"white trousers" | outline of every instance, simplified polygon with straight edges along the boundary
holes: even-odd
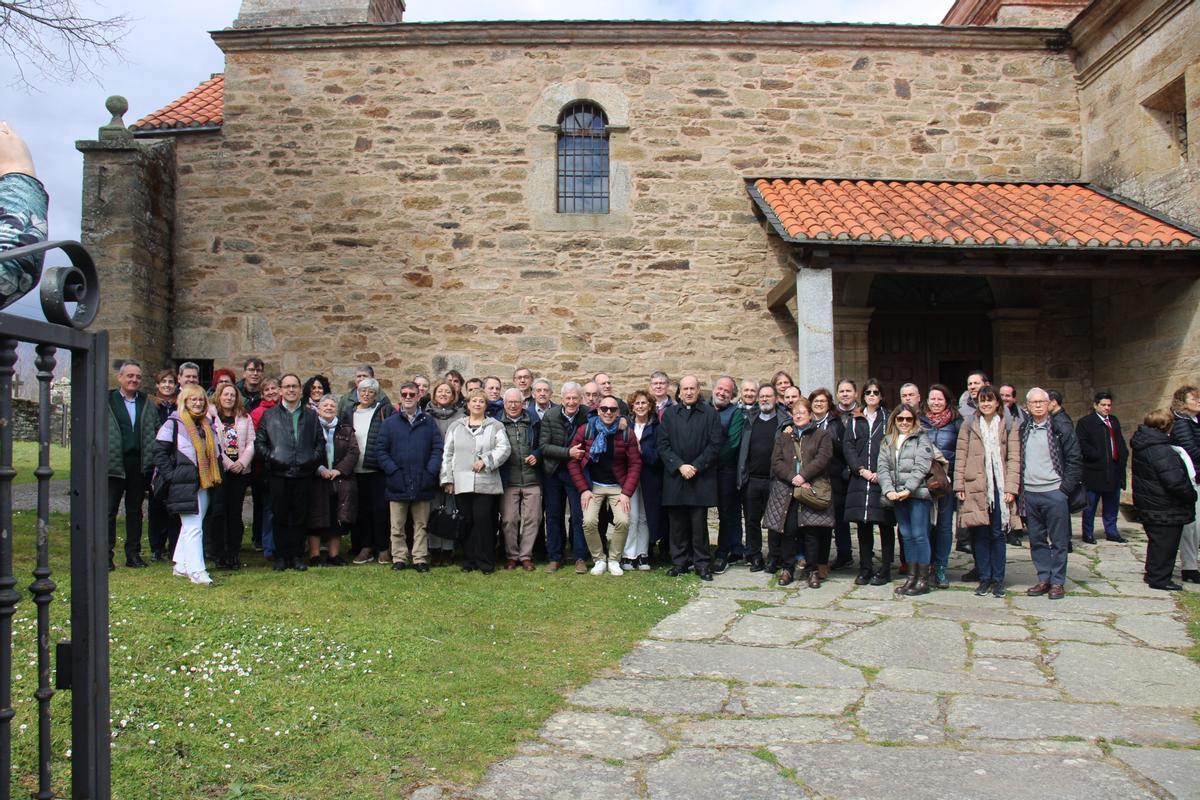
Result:
[[[203,544],[203,522],[209,503],[208,490],[200,489],[197,494],[198,513],[193,515],[180,515],[181,529],[173,557],[176,572],[191,575],[195,573],[206,573]]]
[[[639,486],[631,498],[630,505],[628,532],[622,555],[626,558],[633,559],[643,555],[648,555],[649,541],[649,531],[641,487]]]

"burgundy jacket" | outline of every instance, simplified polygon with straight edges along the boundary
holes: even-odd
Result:
[[[640,448],[636,437],[630,429],[614,433],[613,471],[621,487],[621,493],[631,498],[638,488],[642,467]],[[584,448],[584,457],[579,460],[570,460],[567,465],[569,473],[576,487],[581,493],[592,489],[590,474],[588,470],[589,451],[593,440],[585,438],[591,424],[580,426],[572,440],[571,446],[580,445]]]

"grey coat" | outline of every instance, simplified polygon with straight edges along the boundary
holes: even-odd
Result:
[[[887,493],[908,490],[911,498],[927,500],[931,498],[925,484],[933,458],[933,446],[924,430],[918,427],[915,432],[903,441],[897,454],[894,434],[885,436],[880,449],[878,475],[883,505],[893,505],[887,498]]]

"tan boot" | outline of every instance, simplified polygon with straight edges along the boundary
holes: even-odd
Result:
[[[820,579],[823,582],[828,579],[830,568],[829,564],[819,564],[817,572]]]

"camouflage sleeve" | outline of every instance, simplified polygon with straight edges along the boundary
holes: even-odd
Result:
[[[48,196],[42,184],[36,178],[20,173],[10,173],[0,176],[0,252],[45,241],[48,233],[47,226]],[[0,308],[5,307],[32,289],[39,282],[43,259],[40,255],[22,259],[0,260]]]

